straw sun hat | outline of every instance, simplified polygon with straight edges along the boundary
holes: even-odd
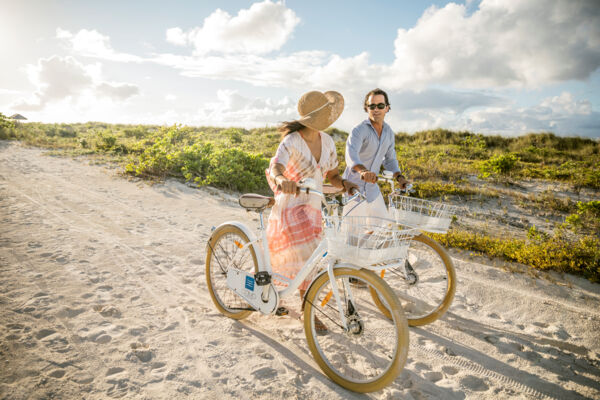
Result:
[[[311,91],[303,94],[298,103],[298,111],[301,117],[298,121],[307,127],[318,130],[324,130],[336,121],[342,113],[344,106],[344,100],[342,95],[335,91],[328,91],[324,93],[317,91]]]

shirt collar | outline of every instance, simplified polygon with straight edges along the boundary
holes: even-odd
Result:
[[[363,122],[370,126],[374,133],[376,133],[376,131],[372,124],[370,119],[368,118]],[[384,135],[386,130],[389,125],[384,121],[383,124],[382,132],[381,137]]]

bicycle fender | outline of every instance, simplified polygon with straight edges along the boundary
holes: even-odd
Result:
[[[213,232],[211,236],[207,242],[207,252],[208,250],[208,244],[212,238],[213,235],[223,227],[229,225],[235,226],[241,230],[248,238],[251,243],[252,241],[251,247],[252,246],[256,256],[259,267],[260,268],[264,267],[263,249],[255,243],[257,239],[251,229],[244,224],[238,221],[228,221],[219,225]]]

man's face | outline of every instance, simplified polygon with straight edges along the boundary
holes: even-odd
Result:
[[[385,96],[378,94],[369,96],[367,103],[367,111],[370,119],[381,124],[384,120],[386,114],[389,110],[389,106],[386,105],[385,108],[381,109],[376,106],[379,104],[385,104]],[[373,106],[369,107],[371,105],[376,105],[372,111]]]

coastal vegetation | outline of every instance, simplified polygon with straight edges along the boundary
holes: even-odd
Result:
[[[413,196],[464,205],[493,204],[492,208],[519,210],[525,215],[536,215],[546,222],[544,228],[531,222],[508,223],[512,231],[510,235],[500,234],[493,228],[493,221],[484,229],[457,223],[446,235],[433,235],[445,246],[461,248],[475,253],[522,263],[541,270],[552,270],[582,275],[593,281],[600,281],[600,183],[600,141],[577,137],[560,137],[550,133],[533,133],[516,137],[493,136],[437,129],[410,134],[396,133],[396,149],[402,170],[416,184]],[[250,129],[234,128],[106,124],[97,122],[69,124],[13,123],[0,113],[0,139],[21,141],[26,144],[50,149],[61,154],[95,157],[103,161],[118,163],[126,175],[155,180],[174,178],[199,186],[207,185],[238,192],[270,193],[265,177],[265,170],[280,141],[280,135],[274,127]],[[344,166],[344,142],[348,133],[331,127],[327,132],[335,138],[341,170]],[[542,191],[523,191],[523,182],[534,183],[548,188]],[[573,195],[562,196],[559,187]],[[502,215],[497,216],[496,223],[502,223]],[[390,189],[382,185],[385,194]]]

